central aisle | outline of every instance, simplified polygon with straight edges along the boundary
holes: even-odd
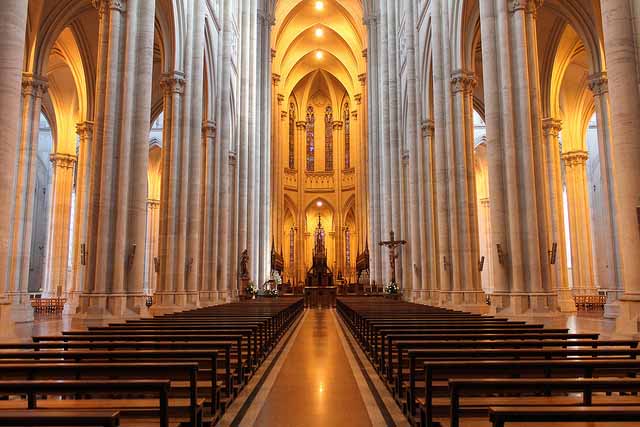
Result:
[[[255,421],[255,426],[294,426],[298,427],[317,426],[348,426],[352,427],[372,425],[338,332],[333,312],[329,310],[309,310],[297,336],[284,360],[283,365]]]

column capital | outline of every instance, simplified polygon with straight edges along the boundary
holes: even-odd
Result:
[[[176,94],[181,94],[184,92],[185,82],[185,74],[181,72],[177,71],[172,72],[163,74],[161,77],[160,84],[161,87],[164,91],[165,95]]]
[[[356,120],[358,119],[358,110],[355,110],[355,109],[351,111],[351,117]]]
[[[281,113],[281,119],[286,119],[288,117],[289,113],[288,111],[282,110]]]
[[[341,121],[335,120],[337,121],[333,121],[332,126],[334,130],[338,130],[342,129],[343,125],[343,121]]]
[[[565,163],[566,166],[570,166],[585,165],[589,157],[587,151],[579,150],[571,151],[564,153],[562,153],[561,158]]]
[[[215,121],[208,120],[204,120],[206,121],[203,121],[202,129],[203,133],[207,133],[207,136],[214,136],[217,129],[217,125]]]
[[[589,76],[588,85],[590,90],[593,92],[594,96],[601,96],[606,93],[608,93],[608,80],[607,73],[603,71],[603,72],[596,73]]]
[[[280,75],[276,73],[272,73],[272,84],[276,86],[279,85],[280,81],[281,81],[281,77]]]
[[[452,85],[453,91],[454,93],[463,92],[466,94],[472,94],[473,90],[476,86],[477,82],[473,73],[463,70],[457,70],[452,73],[450,81]]]
[[[542,120],[542,126],[545,136],[551,136],[558,137],[562,129],[562,120],[557,119],[553,118],[546,118]]]
[[[435,125],[433,120],[429,119],[422,121],[421,125],[423,138],[429,138],[433,137],[435,129]]]
[[[409,164],[410,154],[409,150],[404,150],[402,153],[402,161],[403,165],[407,165]]]
[[[31,73],[22,73],[22,91],[23,95],[27,96],[31,96],[40,98],[47,92],[48,88],[48,79],[43,76],[38,76]]]
[[[357,105],[360,105],[362,101],[362,95],[359,93],[354,95],[354,99]]]
[[[302,129],[306,128],[306,121],[297,121],[296,123],[296,127],[300,129]]]
[[[541,7],[544,1],[545,0],[509,0],[509,10],[511,13],[515,13],[519,11],[523,11],[526,13],[536,13],[537,9]]]
[[[273,60],[276,56],[277,52],[275,48],[274,50],[272,47],[271,52],[271,59]]]
[[[490,199],[488,198],[481,198],[479,201],[481,206],[484,207],[489,207],[490,205]]]
[[[121,12],[121,13],[126,11],[126,0],[92,0],[93,6],[99,11],[99,15],[102,16],[107,10],[107,9]]]
[[[368,27],[372,26],[370,25],[375,25],[377,24],[378,16],[375,14],[368,14],[363,17],[363,24]]]
[[[147,207],[150,209],[158,209],[160,204],[160,200],[156,199],[148,199],[147,202]]]
[[[92,121],[84,121],[76,124],[76,133],[82,138],[88,137],[93,130],[94,122]]]
[[[77,161],[77,156],[63,153],[51,153],[50,156],[50,160],[54,168],[61,168],[72,169],[75,165]]]
[[[358,75],[358,79],[362,87],[366,85],[367,77],[366,73],[363,73]]]
[[[277,100],[279,105],[282,105],[284,102],[285,98],[283,94],[279,93],[277,96]]]

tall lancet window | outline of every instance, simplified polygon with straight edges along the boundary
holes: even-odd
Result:
[[[290,269],[293,275],[294,269],[294,262],[295,260],[294,255],[295,249],[294,251],[295,237],[295,231],[293,227],[291,227],[289,237],[289,259]]]
[[[328,106],[325,111],[325,171],[333,171],[333,122],[332,107]]]
[[[290,170],[295,168],[295,109],[293,102],[292,104],[291,102],[289,112],[289,132],[288,139],[289,137],[288,152],[288,164]]]
[[[350,116],[349,105],[347,102],[344,107],[344,134],[345,142],[344,146],[345,154],[345,166],[344,164],[345,169],[349,169],[351,167],[350,156]]]
[[[315,124],[315,116],[314,111],[312,106],[307,107],[306,124],[306,170],[312,173],[315,169],[315,136],[314,132]]]

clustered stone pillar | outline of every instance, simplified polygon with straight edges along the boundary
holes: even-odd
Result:
[[[215,236],[217,224],[216,193],[216,185],[220,183],[216,173],[219,169],[218,164],[219,149],[216,138],[217,130],[216,122],[210,121],[205,121],[202,129],[203,151],[203,199],[202,208],[203,216],[202,229],[202,236]],[[220,242],[210,238],[202,238],[203,249],[202,254],[202,284],[200,292],[200,303],[214,303],[217,298],[213,286],[217,278],[217,267],[218,263],[217,254]]]
[[[570,151],[562,154],[562,160],[564,164],[566,187],[567,191],[569,226],[571,247],[573,288],[574,293],[580,295],[596,293],[593,273],[592,256],[591,224],[587,185],[586,164],[589,154],[585,151]]]
[[[551,266],[551,280],[558,296],[558,306],[562,312],[575,312],[576,308],[571,291],[569,288],[567,266],[566,242],[564,220],[563,189],[560,159],[560,147],[559,138],[562,122],[552,118],[547,118],[542,121],[545,140],[544,146],[546,163],[546,178],[548,182],[548,199],[550,214],[550,225],[552,246],[556,243],[555,261]],[[549,257],[555,257],[552,252]]]
[[[77,161],[75,207],[73,246],[72,283],[70,291],[67,297],[67,303],[65,310],[70,313],[75,313],[76,308],[79,301],[81,291],[84,289],[84,280],[87,250],[87,243],[88,239],[87,232],[89,191],[91,174],[90,173],[90,162],[92,149],[93,133],[93,122],[89,121],[76,124],[76,131],[79,137],[80,142],[79,149],[79,157]]]
[[[640,12],[632,0],[602,0],[601,5],[603,20],[604,38],[609,80],[609,91],[612,99],[611,108],[613,168],[615,203],[614,215],[619,228],[620,279],[625,292],[620,301],[620,314],[617,319],[617,328],[620,333],[637,333],[640,308],[640,232],[640,166],[640,145],[637,140],[640,133],[640,78],[638,64],[640,53],[640,44],[634,32],[634,21],[638,22]]]
[[[52,296],[64,296],[67,292],[67,277],[68,267],[72,196],[74,180],[74,170],[77,160],[76,156],[63,153],[53,153],[50,157],[53,173],[53,186],[51,213],[51,222],[49,238],[50,245],[48,282],[45,291],[45,295]]]
[[[9,277],[9,270],[13,261],[10,255],[13,217],[13,212],[15,193],[7,190],[15,187],[15,163],[17,159],[19,131],[15,123],[19,123],[20,105],[21,73],[24,53],[27,13],[27,3],[23,0],[9,0],[4,2],[0,8],[0,50],[2,54],[2,63],[0,69],[0,97],[2,101],[0,105],[0,189],[0,205],[4,207],[0,211],[0,320],[15,320],[17,315],[23,316],[32,311],[23,308],[29,300],[24,296],[20,296]]]
[[[160,202],[159,200],[149,199],[147,203],[147,231],[146,254],[145,254],[147,267],[145,277],[145,290],[148,295],[153,295],[157,287],[158,263],[159,222],[159,212]]]
[[[549,188],[543,140],[539,69],[537,46],[536,10],[543,3],[539,0],[488,0],[479,3],[482,37],[485,115],[488,157],[490,204],[493,252],[491,257],[494,287],[491,302],[493,310],[506,313],[543,312],[557,309],[557,295],[552,286],[549,252],[553,233],[550,226]]]
[[[42,99],[47,90],[48,85],[45,77],[24,73],[22,81],[22,122],[17,163],[15,208],[13,222],[13,232],[12,263],[10,275],[10,280],[18,293],[26,294],[28,287],[34,209],[34,196],[36,176],[39,127]]]
[[[608,299],[605,309],[605,317],[617,317],[619,308],[617,301],[622,295],[622,268],[620,262],[620,236],[618,224],[614,215],[616,205],[614,188],[613,153],[611,128],[612,124],[607,72],[600,72],[590,76],[589,87],[593,94],[598,126],[598,151],[600,166],[601,185],[600,192],[602,196],[601,210],[594,217],[594,226],[597,231],[594,235],[598,244],[594,245],[595,255],[598,262],[597,274],[599,287],[608,290]]]
[[[94,116],[93,147],[90,164],[89,208],[87,230],[87,262],[79,310],[84,317],[133,316],[141,314],[144,309],[144,252],[146,233],[148,141],[150,124],[151,82],[153,67],[153,52],[155,0],[124,1],[95,0],[99,13],[98,56]]]

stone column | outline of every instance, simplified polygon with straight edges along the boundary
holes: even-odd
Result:
[[[25,45],[25,39],[28,1],[20,0],[9,0],[4,2],[0,8],[0,52],[2,52],[2,65],[0,69],[0,98],[4,101],[0,102],[0,189],[0,205],[4,207],[0,212],[0,321],[31,320],[33,313],[28,305],[28,298],[17,293],[9,278],[9,269],[12,264],[11,249],[13,210],[15,203],[15,168],[18,152],[20,113],[20,98],[21,74]]]
[[[468,305],[484,307],[484,299],[480,281],[480,275],[478,267],[479,255],[477,206],[474,164],[473,113],[473,90],[476,84],[475,78],[471,73],[461,70],[456,70],[451,78],[454,118],[454,146],[451,151],[452,157],[447,160],[451,166],[452,179],[449,186],[452,190],[452,199],[450,203],[452,215],[449,220],[452,236],[453,292],[451,300],[455,305]]]
[[[148,142],[150,123],[151,85],[155,6],[155,0],[94,0],[99,12],[99,24],[96,86],[94,116],[94,149],[91,156],[88,224],[87,229],[87,264],[85,272],[85,285],[79,309],[81,317],[138,316],[145,310],[143,288],[145,271],[144,254],[146,227]]]
[[[40,118],[42,99],[47,90],[48,85],[45,77],[24,73],[22,81],[22,110],[21,131],[18,155],[15,194],[15,207],[13,225],[13,245],[11,255],[10,282],[16,293],[25,294],[28,288],[34,209],[34,196],[37,166],[37,156]]]
[[[589,154],[585,151],[572,151],[561,154],[564,165],[568,204],[568,210],[572,261],[573,293],[579,295],[591,295],[596,293],[593,274],[591,228],[589,201],[587,189],[586,162]]]
[[[426,120],[422,122],[422,144],[419,144],[419,154],[421,157],[422,171],[421,169],[420,189],[423,201],[420,220],[424,228],[421,235],[422,241],[421,246],[423,249],[422,282],[423,294],[423,299],[425,303],[434,304],[438,303],[438,281],[437,277],[438,267],[438,262],[436,248],[435,221],[434,211],[435,201],[434,193],[435,189],[434,174],[434,124],[433,120]]]
[[[568,278],[565,229],[564,220],[563,187],[560,160],[560,149],[559,137],[562,122],[551,118],[543,119],[543,127],[545,138],[546,178],[548,182],[548,200],[550,212],[550,228],[551,248],[556,242],[555,264],[551,264],[551,280],[558,296],[558,304],[561,311],[566,312],[575,312],[576,308],[571,291],[568,284]]]
[[[181,123],[185,83],[184,74],[178,71],[163,75],[160,86],[164,89],[163,110],[164,117],[163,132],[163,143],[162,170],[160,227],[159,236],[160,240],[159,249],[160,270],[156,295],[156,305],[169,308],[177,305],[176,292],[180,290],[184,291],[185,269],[184,253],[180,254],[181,242],[181,221],[185,221],[181,216],[181,191],[180,178],[183,173],[181,159],[185,154],[181,143],[182,139],[182,128]]]
[[[598,150],[600,165],[601,185],[600,192],[602,196],[601,210],[594,218],[596,222],[595,227],[602,232],[595,234],[598,244],[594,245],[599,286],[608,290],[608,300],[605,309],[605,317],[613,318],[617,316],[619,311],[618,299],[622,296],[622,271],[620,253],[620,237],[618,225],[614,215],[616,203],[614,189],[613,150],[613,145],[611,128],[612,124],[607,72],[601,72],[590,76],[589,87],[593,94],[598,127]]]
[[[306,213],[304,210],[304,190],[306,171],[306,121],[298,121],[296,124],[297,133],[298,161],[297,189],[298,199],[298,214],[296,232],[296,249],[295,260],[297,267],[297,281],[304,281],[306,272],[305,267],[305,259],[306,252],[305,247],[306,221]]]
[[[65,310],[70,313],[74,313],[79,300],[80,295],[84,289],[84,281],[85,267],[87,259],[87,231],[90,176],[90,166],[92,149],[93,131],[93,122],[89,121],[76,124],[76,131],[80,139],[79,156],[77,164],[77,173],[75,205],[73,245],[73,265],[72,284]]]
[[[46,285],[45,294],[49,296],[65,296],[68,291],[67,284],[67,273],[70,245],[70,237],[71,209],[74,175],[74,169],[77,160],[75,156],[62,153],[55,153],[50,156],[53,174],[51,213],[51,224],[49,236],[50,254],[49,264],[50,268],[48,276],[49,281]]]
[[[202,287],[200,293],[200,301],[210,303],[216,300],[214,293],[218,264],[217,254],[219,245],[216,240],[209,237],[217,235],[217,215],[218,207],[216,203],[216,185],[220,183],[216,174],[219,170],[217,163],[218,155],[216,135],[217,131],[215,122],[205,120],[202,130],[203,152],[203,172],[202,176],[203,188],[202,216],[203,220],[202,259]]]
[[[146,271],[145,290],[147,295],[153,295],[156,289],[157,285],[158,270],[159,264],[158,254],[159,214],[160,200],[149,199],[147,205],[147,237],[146,252],[145,256],[146,260]]]
[[[481,274],[481,279],[483,291],[490,295],[493,290],[492,275],[490,257],[492,247],[491,240],[490,206],[490,202],[489,198],[483,198],[479,200],[478,220],[479,226],[479,246],[481,255],[485,256],[485,260]]]
[[[338,209],[338,213],[334,219],[336,251],[335,252],[336,268],[335,275],[339,272],[345,273],[345,260],[344,256],[345,252],[344,241],[344,226],[341,208],[343,206],[342,191],[342,178],[343,164],[342,157],[337,147],[344,146],[343,127],[343,121],[337,120],[332,121],[333,143],[333,170],[337,192],[336,197]]]

